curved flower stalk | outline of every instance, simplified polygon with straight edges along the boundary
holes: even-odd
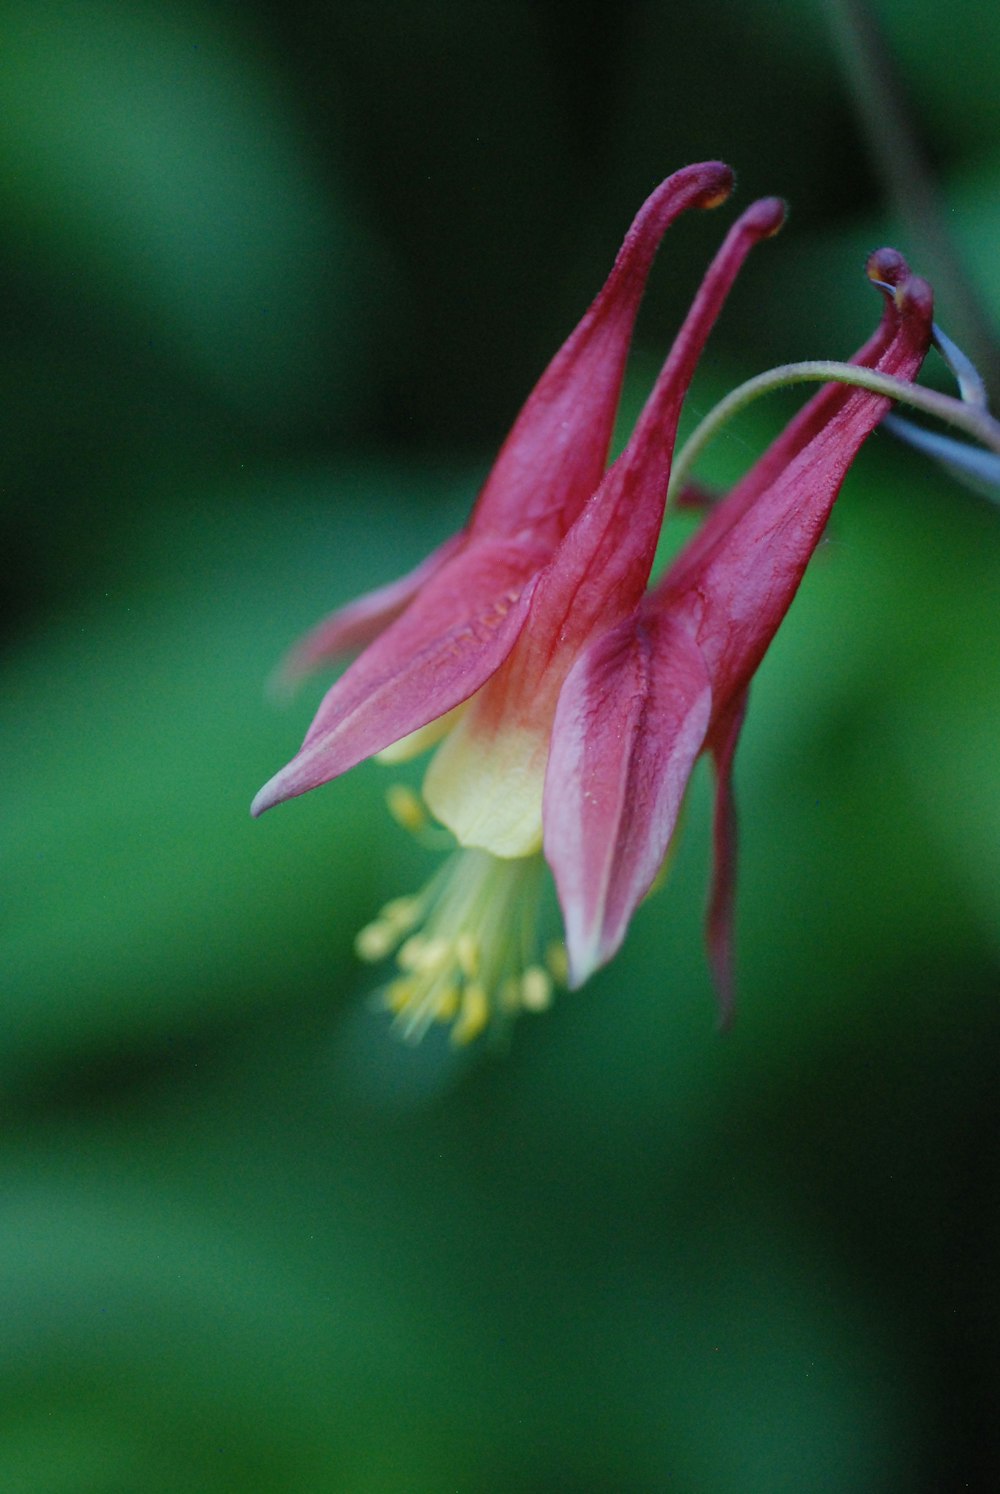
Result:
[[[733,760],[751,680],[793,599],[849,467],[860,447],[891,405],[889,399],[864,390],[828,384],[813,398],[710,516],[653,589],[620,624],[600,635],[577,659],[560,694],[548,763],[545,805],[545,855],[553,871],[565,920],[571,984],[579,984],[618,949],[635,908],[650,886],[667,851],[693,765],[703,751],[712,755],[716,777],[713,883],[708,916],[708,946],[725,1021],[732,1009],[732,920],[735,877],[735,813],[731,782]],[[931,341],[932,292],[894,251],[882,250],[870,257],[867,274],[887,292],[881,327],[853,362],[903,380],[913,380]]]

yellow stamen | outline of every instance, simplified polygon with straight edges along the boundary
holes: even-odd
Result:
[[[393,899],[386,903],[381,911],[380,918],[389,923],[392,927],[404,930],[414,926],[421,916],[422,908],[420,899],[412,896],[406,896]]]
[[[521,1003],[525,1010],[538,1012],[545,1009],[551,1004],[553,987],[551,976],[537,964],[528,968],[521,977],[520,992]]]
[[[402,969],[416,973],[438,973],[447,967],[450,951],[448,941],[443,938],[429,938],[423,935],[412,935],[400,948],[397,955],[397,962]]]
[[[362,928],[355,937],[354,944],[355,952],[359,959],[367,963],[376,963],[389,955],[398,943],[398,935],[384,919],[380,918]]]
[[[441,990],[437,997],[434,1014],[437,1020],[444,1022],[452,1021],[457,1015],[459,1010],[461,993],[457,984],[451,982]]]
[[[500,858],[478,848],[457,851],[419,897],[393,899],[357,936],[356,947],[360,956],[371,961],[394,953],[398,975],[384,988],[380,1003],[394,1014],[405,1038],[417,1040],[433,1022],[452,1023],[452,1042],[467,1045],[494,1021],[524,1010],[538,1011],[550,1004],[557,973],[549,950],[542,964],[537,927],[544,872],[542,856]]]
[[[385,992],[384,1003],[388,1009],[400,1015],[412,1002],[417,991],[418,983],[413,980],[405,980],[401,979],[391,983]]]
[[[489,1020],[490,1010],[489,999],[483,987],[475,982],[470,982],[466,986],[462,996],[461,1011],[452,1029],[451,1040],[457,1046],[462,1046],[472,1041],[483,1029]]]
[[[428,818],[423,802],[413,790],[404,784],[396,783],[387,790],[386,799],[389,812],[402,828],[415,835],[419,833],[427,827]]]

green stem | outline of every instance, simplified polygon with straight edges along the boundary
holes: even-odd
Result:
[[[675,459],[670,482],[670,494],[677,492],[688,478],[694,465],[704,448],[725,423],[759,397],[775,389],[801,383],[840,383],[865,389],[934,416],[962,431],[1000,455],[1000,423],[982,409],[945,395],[863,367],[835,361],[809,361],[779,366],[753,378],[733,390],[700,422]]]

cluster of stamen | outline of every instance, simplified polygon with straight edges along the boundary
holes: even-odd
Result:
[[[398,973],[380,994],[380,1003],[394,1014],[403,1036],[416,1041],[434,1021],[451,1025],[451,1041],[459,1046],[470,1042],[490,1024],[524,1011],[540,1011],[550,1005],[555,987],[566,983],[565,947],[554,943],[540,958],[539,913],[545,865],[540,855],[504,860],[480,849],[458,849],[419,895],[394,899],[357,936],[355,946],[359,958],[375,964],[394,955]]]

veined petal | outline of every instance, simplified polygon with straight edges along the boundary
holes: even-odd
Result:
[[[687,167],[667,178],[648,198],[631,225],[607,281],[572,334],[552,359],[521,411],[500,452],[478,500],[470,525],[472,534],[512,534],[523,528],[547,533],[556,544],[600,482],[605,469],[630,341],[649,271],[663,235],[679,215],[690,208],[712,208],[725,200],[732,189],[732,171],[720,162],[708,162]]]
[[[345,655],[365,648],[401,614],[421,589],[466,542],[466,535],[462,532],[452,536],[403,577],[370,591],[331,613],[301,639],[280,666],[276,681],[278,688],[290,688],[308,673]]]
[[[713,871],[706,921],[706,940],[710,965],[718,996],[720,1025],[726,1029],[732,1021],[734,1006],[734,976],[733,941],[737,856],[737,817],[732,782],[735,753],[746,712],[747,696],[745,692],[736,698],[713,728],[711,748],[716,780],[716,789],[713,819]]]
[[[559,691],[577,654],[597,632],[604,632],[633,611],[643,594],[656,548],[669,476],[670,460],[680,408],[708,334],[752,246],[775,233],[784,219],[784,204],[774,198],[757,201],[734,224],[708,270],[628,444],[562,542],[534,590],[528,622],[505,664],[471,703],[460,724],[437,751],[423,787],[432,810],[464,845],[480,846],[498,855],[521,854],[539,842],[547,746]]]
[[[447,562],[407,608],[348,669],[325,696],[297,756],[261,789],[250,810],[254,815],[323,783],[445,713],[474,693],[505,659],[524,624],[540,556],[526,542],[495,540],[471,544]]]
[[[689,634],[667,617],[642,610],[590,644],[570,671],[559,698],[545,783],[544,852],[553,872],[564,917],[571,984],[578,987],[619,948],[634,910],[651,885],[666,853],[692,768],[704,744],[711,716],[712,690],[703,658]]]

